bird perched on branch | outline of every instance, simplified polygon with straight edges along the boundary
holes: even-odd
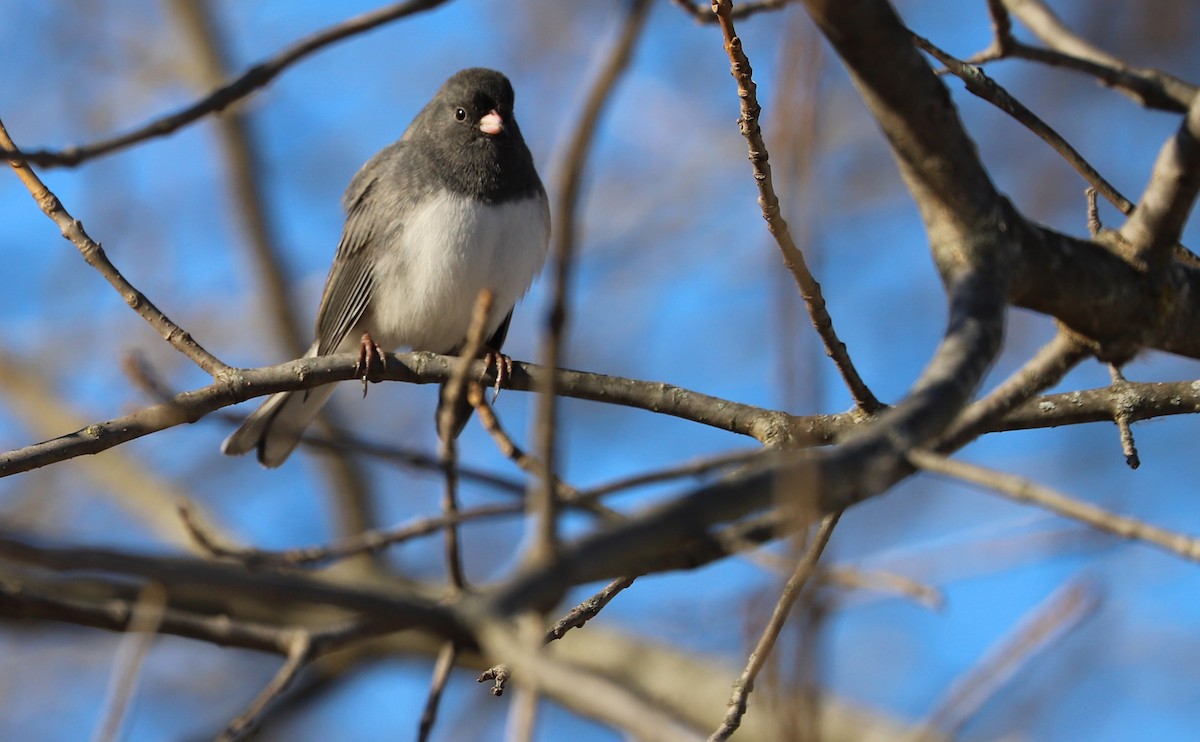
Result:
[[[524,295],[545,262],[549,236],[549,212],[546,194],[513,113],[514,91],[507,77],[493,70],[471,67],[453,75],[414,119],[400,140],[377,153],[354,176],[342,200],[347,213],[341,240],[326,282],[317,318],[316,339],[305,358],[357,350],[364,385],[384,367],[384,352],[404,347],[454,355],[464,346],[476,299],[485,288],[492,292],[492,309],[485,326],[486,350],[498,354],[506,336],[515,303]],[[333,384],[312,389],[278,393],[268,398],[221,446],[224,453],[238,456],[256,448],[259,462],[268,467],[280,466],[296,447],[304,429],[332,393]]]

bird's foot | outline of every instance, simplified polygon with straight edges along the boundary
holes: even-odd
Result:
[[[374,383],[381,380],[387,364],[383,349],[375,342],[367,331],[362,336],[359,352],[359,357],[355,367],[355,375],[362,379],[363,397],[367,395],[368,381]]]
[[[492,400],[493,404],[498,397],[502,386],[507,384],[512,375],[513,363],[510,357],[498,351],[487,349],[483,356],[485,367],[480,379],[481,382],[494,367],[495,371],[495,379],[493,387],[494,392]]]

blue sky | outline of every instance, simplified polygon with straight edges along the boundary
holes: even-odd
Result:
[[[1192,739],[1200,725],[1200,694],[1189,672],[1199,652],[1200,570],[1174,557],[1084,533],[1075,525],[943,480],[920,476],[847,514],[830,545],[833,562],[897,571],[944,589],[948,605],[934,613],[902,600],[851,595],[832,613],[821,639],[821,674],[835,693],[910,721],[921,718],[945,689],[1021,617],[1070,579],[1086,578],[1101,598],[1100,610],[1021,672],[964,730],[969,739],[1020,733],[1036,739]],[[781,394],[777,380],[791,369],[781,331],[800,310],[758,213],[720,33],[659,2],[638,53],[600,127],[587,182],[567,366],[665,382],[743,402],[804,412],[842,412],[850,400],[819,352],[805,361],[804,408]],[[261,148],[269,214],[285,248],[296,305],[310,322],[340,228],[339,195],[358,165],[396,137],[445,77],[463,66],[493,66],[513,77],[522,129],[551,191],[562,147],[618,18],[609,4],[493,3],[461,1],[335,46],[299,63],[244,105]],[[222,360],[250,367],[286,360],[265,332],[212,128],[201,124],[76,169],[46,171],[44,179],[132,281]],[[785,202],[785,213],[805,234],[837,327],[868,383],[887,402],[902,395],[936,346],[946,312],[918,218],[879,136],[835,59],[825,57],[812,191],[803,204]],[[0,90],[0,116],[20,145],[59,147],[125,129],[195,99],[180,69],[185,51],[158,3],[83,4],[0,0],[0,42],[11,67]],[[206,377],[161,341],[80,258],[11,176],[0,179],[0,255],[5,258],[0,353],[34,365],[86,422],[114,417],[144,402],[119,369],[122,355],[138,350],[177,389],[202,385]],[[1200,533],[1191,448],[1194,420],[1180,417],[1135,426],[1143,467],[1128,471],[1111,424],[991,436],[965,449],[964,458],[1026,475],[1092,502],[1186,533]],[[329,540],[333,521],[316,464],[302,455],[275,472],[216,453],[228,425],[208,420],[133,443],[124,449],[165,481],[188,492],[241,540],[267,548]],[[601,621],[739,664],[758,625],[748,623],[746,604],[769,599],[779,577],[741,558],[700,571],[646,579],[607,608]],[[1064,135],[1128,196],[1137,197],[1160,143],[1178,122],[1068,73],[1007,61],[989,71]],[[95,724],[116,638],[90,630],[0,631],[4,667],[42,666],[28,684],[4,683],[0,736],[72,739]],[[203,736],[250,701],[278,660],[163,639],[150,657],[128,740]],[[636,411],[568,401],[564,404],[563,474],[581,486],[749,444],[744,438]],[[1083,183],[1038,140],[950,80],[961,113],[997,183],[1027,215],[1065,231],[1084,234]],[[391,739],[415,726],[430,663],[389,659],[362,669],[322,703],[267,730],[267,739]],[[164,549],[78,465],[0,480],[0,506],[46,533],[82,542]],[[238,70],[319,29],[375,4],[228,1],[215,4]],[[1187,34],[1140,21],[1139,6],[1118,9],[1102,24],[1083,0],[1053,3],[1063,16],[1115,53],[1183,75],[1200,68]],[[385,384],[372,390],[366,413],[352,388],[335,397],[372,438],[433,452],[433,390]],[[912,28],[964,57],[986,46],[989,30],[983,2],[913,1],[897,4]],[[782,147],[791,129],[771,116],[785,32],[804,25],[767,14],[738,25],[766,108],[767,145]],[[373,465],[379,510],[387,523],[437,509],[438,479]],[[501,575],[522,538],[519,523],[476,534],[466,562],[475,580]],[[1013,310],[1005,352],[990,382],[1012,371],[1054,332],[1048,319]],[[546,286],[540,281],[517,311],[506,351],[533,361]],[[453,676],[446,719],[481,714],[502,724],[503,708],[463,673]],[[557,709],[545,715],[538,739],[615,740],[600,726]],[[1195,362],[1153,354],[1126,369],[1132,381],[1200,378]],[[395,564],[418,575],[439,576],[440,548],[427,539],[395,550]],[[46,437],[0,396],[0,444],[7,449]],[[473,425],[461,443],[470,464],[517,476]],[[531,399],[509,391],[497,409],[518,440],[525,440]],[[1061,390],[1106,385],[1107,370],[1092,362],[1070,375]],[[1188,3],[1159,2],[1151,12],[1173,12],[1193,36],[1198,17]],[[621,497],[624,505],[682,490],[678,485]],[[682,626],[674,616],[680,605],[696,605],[697,626]],[[466,488],[469,503],[495,499],[479,487]],[[799,343],[811,350],[813,337],[802,316]],[[59,683],[70,681],[80,692],[64,699]],[[436,738],[453,740],[456,727],[447,722]]]

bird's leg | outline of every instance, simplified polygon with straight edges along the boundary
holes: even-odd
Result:
[[[386,368],[386,357],[383,350],[373,339],[368,332],[364,332],[361,341],[358,360],[355,367],[355,374],[362,379],[363,391],[363,397],[367,395],[368,381],[374,383],[380,381]]]
[[[492,402],[494,403],[498,397],[502,386],[507,384],[512,375],[513,363],[510,357],[496,350],[486,348],[483,357],[485,365],[480,382],[494,366],[495,370],[494,392]]]

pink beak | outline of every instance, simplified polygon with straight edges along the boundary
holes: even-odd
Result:
[[[503,130],[504,122],[501,116],[495,110],[491,110],[480,119],[479,126],[480,130],[486,134],[494,136],[500,134]]]

